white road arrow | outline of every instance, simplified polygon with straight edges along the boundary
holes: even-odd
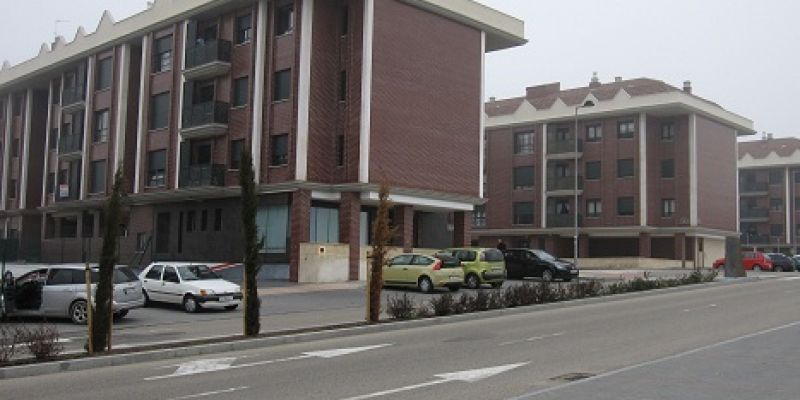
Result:
[[[149,381],[180,377],[205,373],[236,369],[301,360],[315,358],[329,359],[380,348],[391,346],[391,344],[381,344],[376,345],[357,347],[308,352],[302,353],[302,355],[272,360],[259,361],[245,364],[232,365],[237,358],[225,358],[197,360],[185,363],[179,364],[176,371],[171,374],[145,378],[145,381]]]
[[[349,398],[342,400],[364,400],[398,393],[451,382],[455,382],[474,383],[479,381],[520,367],[529,363],[521,363],[505,365],[493,367],[433,375],[439,379],[423,383],[373,393]]]

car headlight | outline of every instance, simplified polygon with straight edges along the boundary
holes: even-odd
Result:
[[[201,296],[206,296],[210,294],[212,295],[216,293],[212,290],[201,289],[199,292]]]

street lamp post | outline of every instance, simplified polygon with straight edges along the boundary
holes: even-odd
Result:
[[[575,107],[575,115],[574,120],[575,124],[574,137],[574,199],[574,222],[573,226],[574,230],[573,235],[573,261],[575,268],[578,268],[578,257],[579,251],[578,247],[579,225],[579,208],[578,203],[579,199],[578,192],[578,172],[579,154],[578,125],[578,113],[581,108],[593,107],[595,104],[590,100],[588,100],[581,105]]]

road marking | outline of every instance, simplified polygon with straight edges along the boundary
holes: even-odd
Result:
[[[534,391],[515,397],[506,400],[518,400],[531,399],[540,395],[557,391],[574,386],[616,375],[636,369],[653,365],[687,356],[755,337],[794,327],[800,326],[800,320],[795,322],[730,339],[676,354],[610,371],[584,379]]]
[[[431,381],[373,393],[344,399],[342,400],[364,400],[413,390],[442,384],[452,382],[473,383],[517,368],[528,364],[528,362],[523,363],[519,363],[479,369],[461,371],[434,375],[438,379]]]
[[[793,277],[786,277],[780,279],[784,281],[789,281],[800,280],[800,276],[797,276]]]
[[[170,400],[183,400],[195,398],[205,397],[220,394],[224,394],[248,389],[248,386],[240,386],[242,387],[237,387],[221,390],[201,393],[197,394],[178,397],[167,399]]]
[[[545,339],[557,337],[562,336],[566,333],[563,332],[559,332],[557,333],[540,336],[536,336],[520,340],[513,341],[503,342],[498,345],[504,346],[526,342],[532,342]]]
[[[174,373],[167,375],[163,375],[145,378],[144,381],[151,381],[171,378],[175,378],[212,372],[224,371],[280,363],[316,358],[328,359],[381,348],[393,345],[391,344],[376,345],[319,351],[305,352],[298,356],[234,365],[235,357],[229,358],[197,360],[185,363],[179,364],[177,369]]]

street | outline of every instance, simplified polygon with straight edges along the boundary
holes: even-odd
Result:
[[[2,384],[2,399],[97,399],[114,398],[163,399],[392,399],[725,399],[795,399],[800,386],[792,375],[800,357],[796,351],[800,329],[800,281],[794,275],[705,288],[699,290],[656,292],[652,295],[488,318],[396,331],[253,350],[77,372],[8,380]]]

